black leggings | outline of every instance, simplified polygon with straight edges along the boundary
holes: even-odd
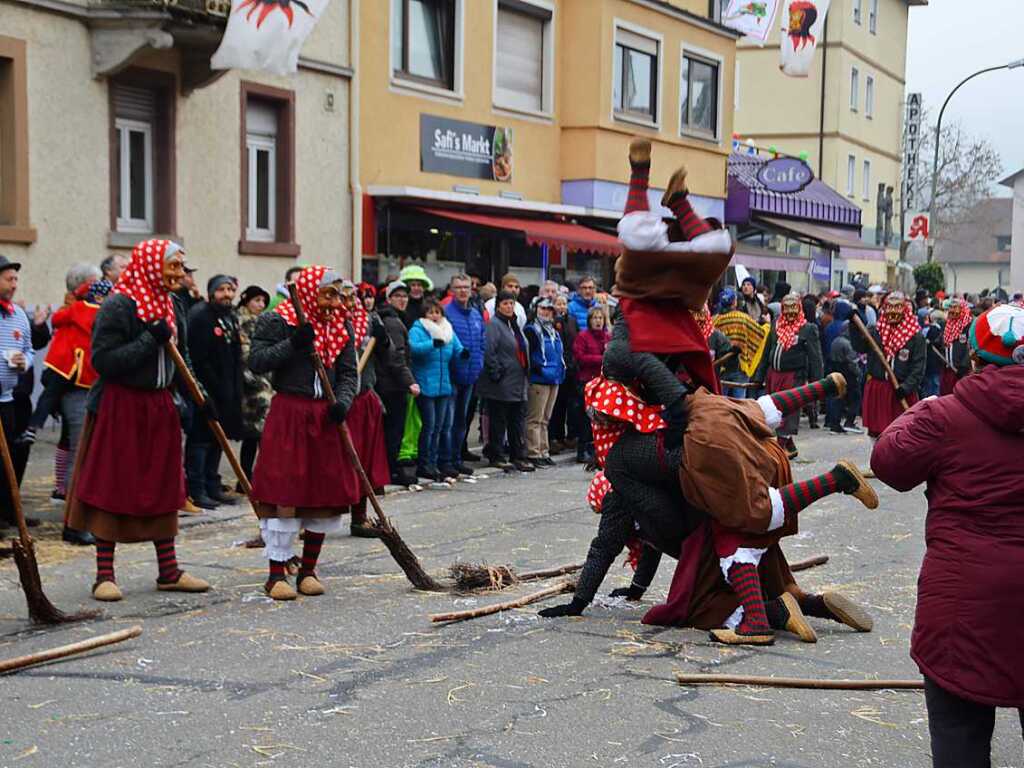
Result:
[[[976,703],[962,698],[944,689],[931,679],[925,677],[925,696],[928,713],[933,764],[934,768],[991,768],[991,744],[995,719],[995,707]],[[1018,710],[1023,732],[1024,728],[1024,710]]]

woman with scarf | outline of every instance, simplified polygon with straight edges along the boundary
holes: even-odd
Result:
[[[454,356],[469,357],[469,350],[464,348],[437,300],[427,296],[422,303],[423,316],[414,322],[409,331],[409,344],[411,352],[412,372],[420,388],[420,394],[416,401],[420,411],[422,422],[419,442],[417,475],[435,482],[460,476],[454,465],[461,446],[451,446],[451,434],[453,419],[453,389],[450,364]]]
[[[816,381],[824,377],[822,352],[817,325],[807,322],[798,293],[790,293],[780,301],[781,312],[769,336],[765,351],[756,376],[756,380],[765,382],[767,393],[771,394],[801,386],[809,381]],[[792,437],[799,431],[800,410],[787,414],[776,431],[780,443],[785,448],[790,459],[794,458],[799,454]]]
[[[489,420],[488,441],[484,451],[492,466],[508,471],[514,469],[525,472],[535,471],[534,465],[526,461],[524,444],[525,422],[525,405],[528,395],[529,347],[516,318],[516,294],[503,290],[496,296],[494,316],[487,326],[483,374],[478,381],[478,395],[485,400]]]
[[[371,484],[378,495],[383,494],[384,486],[391,480],[383,424],[383,406],[374,389],[376,382],[376,366],[369,361],[359,373],[359,394],[354,398],[346,419],[357,454]],[[353,341],[358,354],[362,354],[371,340],[375,340],[375,349],[387,350],[390,341],[382,322],[375,312],[367,310],[363,294],[352,283],[345,281],[342,287],[343,306],[353,330]],[[373,538],[379,537],[379,529],[367,519],[367,497],[360,489],[360,500],[351,506],[350,533],[354,537]]]
[[[898,386],[893,386],[884,367],[859,330],[850,332],[852,345],[858,353],[867,354],[867,376],[864,387],[862,406],[862,421],[870,436],[876,439],[903,410],[901,400],[906,400],[911,407],[918,399],[917,393],[925,372],[927,348],[912,304],[902,292],[892,292],[885,298],[878,324],[867,330],[883,352],[897,379]]]
[[[558,394],[566,375],[563,340],[554,323],[554,303],[546,298],[537,303],[535,319],[523,329],[530,351],[530,382],[527,409],[527,459],[536,467],[555,466],[550,453],[548,428]]]
[[[967,334],[973,318],[969,306],[963,299],[953,297],[947,311],[946,322],[943,332],[944,360],[945,362],[940,381],[940,395],[944,396],[952,393],[956,383],[970,372],[970,347]]]
[[[158,562],[157,588],[164,591],[203,592],[210,588],[208,582],[179,570],[174,540],[178,530],[178,511],[186,501],[180,420],[172,393],[176,376],[175,366],[164,346],[171,341],[188,361],[184,319],[176,317],[171,293],[180,287],[185,274],[184,250],[169,240],[147,240],[134,246],[130,263],[94,318],[91,363],[99,377],[90,390],[87,407],[96,419],[75,485],[68,525],[75,530],[90,532],[96,538],[97,574],[92,594],[99,601],[118,601],[124,596],[115,581],[114,556],[116,543],[153,542]],[[212,415],[209,405],[205,415]]]
[[[275,600],[295,600],[297,592],[286,580],[286,562],[292,558],[292,542],[300,528],[305,530],[300,569],[296,577],[298,593],[308,596],[323,595],[324,587],[316,577],[315,569],[326,534],[342,529],[341,516],[362,497],[358,478],[345,452],[338,426],[344,422],[359,387],[352,327],[345,320],[337,274],[323,266],[309,266],[297,274],[295,282],[305,321],[301,325],[291,300],[282,302],[274,311],[260,316],[252,341],[249,364],[253,373],[270,375],[275,392],[267,418],[253,477],[252,499],[258,515],[270,572],[264,590]],[[337,402],[328,406],[312,355],[317,353],[325,368]]]

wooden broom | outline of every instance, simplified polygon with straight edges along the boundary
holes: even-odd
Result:
[[[393,557],[415,588],[426,591],[447,591],[445,587],[424,571],[417,557],[405,543],[383,510],[356,451],[347,425],[343,422],[338,427],[344,448],[357,473],[364,493],[370,502],[376,516],[381,539]],[[322,360],[314,347],[310,356],[327,402],[332,406],[336,401],[335,395]],[[303,325],[306,321],[295,283],[289,283],[288,288],[291,302],[295,310],[298,323]]]

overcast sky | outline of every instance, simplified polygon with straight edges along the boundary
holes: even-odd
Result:
[[[925,108],[929,110],[933,121],[950,90],[965,77],[980,69],[1024,58],[1024,0],[930,0],[928,7],[910,7],[907,64],[907,92],[922,92]],[[1024,68],[986,73],[970,81],[953,96],[942,121],[958,120],[969,132],[988,138],[1000,154],[1003,164],[1004,176],[1024,168]],[[1000,193],[1010,194],[1008,189],[997,187]]]

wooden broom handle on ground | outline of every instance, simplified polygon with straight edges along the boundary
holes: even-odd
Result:
[[[220,423],[216,419],[208,418],[207,423],[217,442],[226,456],[243,490],[249,499],[254,512],[255,508],[251,498],[252,486],[229,442]],[[182,357],[173,340],[168,340],[165,347],[195,404],[201,409],[205,404],[206,397],[202,392],[195,378]]]
[[[388,531],[392,530],[392,525],[384,513],[352,441],[351,435],[346,423],[342,422],[338,427],[345,450],[358,476],[364,492],[374,510],[380,526]],[[337,401],[324,364],[314,345],[310,351],[311,360],[322,388],[325,400],[332,406]],[[288,283],[288,289],[291,302],[295,311],[298,324],[302,326],[306,321],[295,283]]]
[[[143,631],[141,626],[137,625],[126,629],[93,637],[88,639],[35,653],[0,661],[0,674],[6,674],[30,666],[59,659],[130,639],[139,636]]]
[[[676,678],[680,685],[742,685],[768,687],[844,690],[879,690],[894,689],[919,690],[925,688],[922,680],[860,680],[818,679],[720,674],[695,674],[677,673]]]
[[[26,550],[30,550],[32,540],[29,534],[23,511],[20,494],[20,490],[8,442],[4,430],[0,427],[0,452],[9,489],[17,525],[22,545]]]
[[[854,312],[851,316],[851,320],[863,336],[885,370],[888,378],[894,390],[899,388],[900,384],[884,353],[864,325],[859,316]],[[898,398],[904,411],[910,408],[909,404],[905,397]]]

